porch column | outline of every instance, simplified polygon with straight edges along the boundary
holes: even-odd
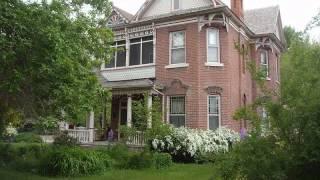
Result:
[[[148,97],[147,105],[149,112],[148,120],[147,125],[148,128],[152,128],[152,96],[151,93]]]
[[[89,124],[88,122],[89,128],[88,126],[89,132],[89,142],[92,142],[90,143],[94,142],[94,113],[92,110],[90,113],[89,120]]]
[[[127,106],[127,125],[128,127],[132,127],[132,99],[131,95],[128,95]]]

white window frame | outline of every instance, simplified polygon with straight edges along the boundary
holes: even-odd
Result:
[[[129,41],[129,58],[128,67],[143,66],[147,65],[154,64],[154,62],[153,63],[143,64],[142,63],[143,57],[142,52],[143,54],[142,46],[143,48],[143,43],[147,43],[150,42],[154,42],[154,37],[153,39],[152,37],[152,40],[147,40],[145,41],[141,40],[145,37],[140,37],[140,38],[140,42],[131,43],[130,40],[132,40],[131,38]],[[135,45],[136,44],[140,44],[140,61],[138,65],[130,65],[130,59],[131,45]],[[139,38],[133,38],[135,39],[139,39]],[[153,56],[154,56],[154,52],[153,51]],[[153,57],[153,61],[155,60],[154,59]],[[153,47],[154,45],[154,43],[153,43]],[[147,37],[149,36],[144,36]],[[153,49],[154,51],[154,48]]]
[[[176,0],[179,1],[179,6],[176,10],[174,4],[175,4],[175,0],[172,0],[172,11],[176,11],[181,9],[181,0]]]
[[[128,53],[126,49],[126,43],[124,44],[118,45],[118,41],[115,42],[116,44],[110,47],[114,49],[115,49],[114,56],[115,62],[114,67],[108,68],[106,68],[106,64],[104,62],[103,65],[103,69],[117,69],[126,67],[126,63],[124,66],[118,67],[117,66],[117,56],[118,48],[124,47],[122,48],[124,48],[124,52],[125,50],[127,54]]]
[[[266,66],[266,71],[267,69],[266,74],[266,80],[271,80],[269,76],[270,74],[269,70],[270,70],[269,54],[268,50],[261,50],[260,53],[260,69],[262,66]],[[266,63],[268,64],[263,64],[262,58],[262,54],[265,53],[266,55]]]
[[[221,63],[221,54],[220,50],[221,52],[220,43],[220,33],[219,29],[215,28],[207,28],[206,36],[206,40],[207,60],[205,64],[207,66],[223,66],[225,65]],[[218,57],[217,62],[209,62],[209,49],[210,47],[217,48],[218,50],[217,59]],[[217,44],[215,45],[210,45],[209,42],[209,33],[211,32],[214,31],[216,32]]]
[[[169,68],[175,68],[188,67],[189,65],[186,61],[187,57],[186,56],[187,55],[186,50],[187,52],[186,43],[187,45],[186,40],[186,31],[173,31],[175,32],[170,32],[169,37],[169,52],[170,50],[169,55],[169,65],[165,67],[168,69]],[[173,38],[172,40],[173,36],[173,33],[180,33],[178,32],[183,32],[184,34],[184,47],[182,48],[172,48],[173,44],[172,45]],[[184,62],[180,63],[172,64],[172,50],[174,50],[175,49],[184,49],[185,57],[184,55]]]
[[[219,124],[218,128],[222,127],[221,126],[221,122],[222,124],[221,119],[221,96],[219,95],[208,95],[207,98],[207,129],[210,130],[210,116],[213,116],[217,114],[210,114],[209,108],[210,108],[209,104],[210,100],[210,97],[216,97],[218,100],[218,104],[219,108],[218,106],[219,115],[218,113],[219,119]]]
[[[187,118],[186,109],[187,111],[186,107],[187,109],[186,100],[186,96],[167,96],[168,98],[167,97],[168,112],[167,119],[168,117],[167,123],[171,125],[172,125],[170,121],[170,117],[173,116],[180,116],[184,115],[184,123],[183,127],[186,127],[186,120]],[[180,98],[183,97],[184,99],[184,106],[185,106],[184,110],[185,110],[184,114],[178,114],[180,115],[175,114],[171,114],[171,98]]]

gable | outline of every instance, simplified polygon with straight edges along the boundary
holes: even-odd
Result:
[[[114,6],[112,6],[112,10],[113,9],[111,14],[108,20],[107,25],[108,26],[114,26],[123,25],[129,23],[133,16],[129,13],[121,9]]]
[[[141,14],[141,19],[151,17],[158,16],[164,14],[168,14],[174,12],[172,6],[172,0],[154,0],[150,2],[150,7],[147,8],[143,14]],[[213,5],[213,4],[212,0],[180,0],[180,6],[181,6],[180,10],[185,10],[195,8],[203,7]]]

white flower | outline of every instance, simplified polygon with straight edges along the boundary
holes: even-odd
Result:
[[[6,128],[3,134],[4,136],[11,137],[16,136],[18,133],[16,129],[17,128],[14,128],[10,123]]]

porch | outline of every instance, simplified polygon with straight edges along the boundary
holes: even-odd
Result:
[[[162,103],[161,107],[162,111],[164,103],[163,100],[163,94],[156,89],[152,81],[148,79],[149,80],[139,80],[129,81],[118,83],[108,83],[108,86],[105,85],[105,88],[110,88],[112,93],[111,107],[111,113],[108,115],[111,117],[104,117],[101,122],[100,116],[102,115],[98,114],[96,119],[93,110],[90,114],[86,124],[86,128],[78,129],[69,129],[65,130],[70,136],[76,138],[78,142],[84,145],[93,145],[97,146],[104,145],[108,145],[113,142],[124,140],[123,135],[120,131],[121,127],[129,127],[127,128],[137,127],[137,122],[139,118],[136,112],[134,112],[135,106],[135,102],[141,101],[147,109],[147,113],[151,113],[147,117],[145,128],[152,128],[152,121],[151,110],[154,102],[154,98],[158,97]],[[135,146],[140,147],[145,145],[145,136],[144,132],[140,130],[134,133],[129,137],[126,138],[126,143],[131,146]],[[108,132],[112,131],[113,137],[110,139]],[[100,121],[100,125],[96,122]],[[99,130],[96,128],[99,127]],[[106,141],[109,139],[110,141]]]

